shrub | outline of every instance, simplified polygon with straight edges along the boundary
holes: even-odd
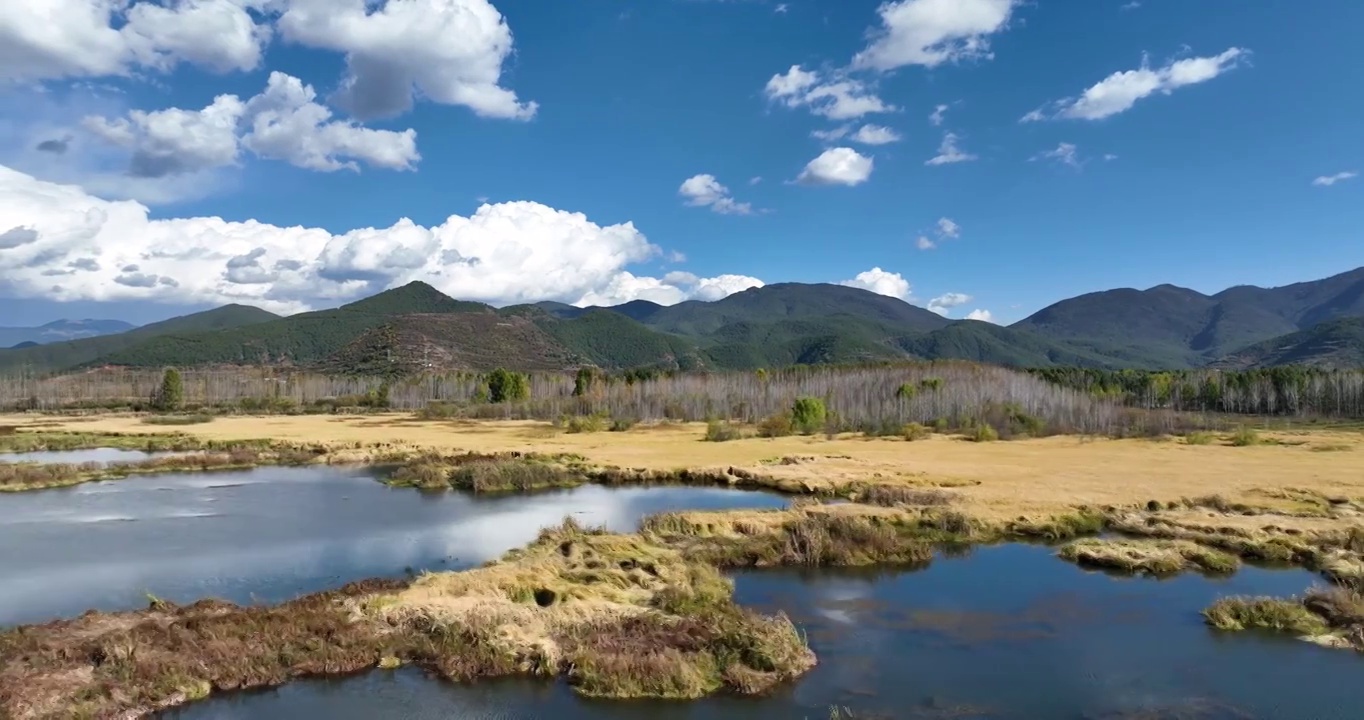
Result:
[[[1261,443],[1261,439],[1256,431],[1252,428],[1242,426],[1231,436],[1231,445],[1239,447],[1257,445]]]
[[[757,432],[760,437],[771,438],[788,436],[794,434],[794,428],[790,415],[785,413],[777,413],[763,419],[758,425]]]
[[[1214,435],[1209,432],[1199,431],[1190,433],[1185,436],[1185,444],[1192,445],[1210,445],[1214,439]]]
[[[903,383],[898,388],[895,394],[896,398],[902,401],[912,400],[916,396],[918,389],[916,386],[910,383]]]
[[[624,432],[632,429],[637,422],[634,418],[616,418],[611,423],[608,431],[615,432]]]
[[[941,389],[943,385],[943,379],[934,377],[932,378],[926,378],[920,381],[919,388],[926,391],[935,392]]]
[[[791,418],[794,427],[803,434],[812,434],[823,427],[827,418],[827,410],[823,401],[817,398],[809,397],[803,397],[796,400],[792,409]]]
[[[925,439],[931,435],[933,431],[921,424],[914,421],[903,426],[902,434],[907,441],[913,441]]]
[[[602,431],[606,429],[608,417],[600,412],[585,416],[573,416],[568,418],[562,423],[567,433],[593,433]]]
[[[968,430],[966,438],[974,442],[991,442],[999,439],[999,435],[995,428],[988,424],[984,423],[978,423]]]
[[[738,428],[727,422],[716,420],[712,420],[708,422],[705,437],[705,441],[714,442],[722,442],[740,439],[741,434]]]

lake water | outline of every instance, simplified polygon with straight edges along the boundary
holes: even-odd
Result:
[[[0,453],[0,463],[9,462],[58,463],[69,463],[76,464],[90,462],[133,462],[176,453],[157,452],[153,453],[144,451],[112,448],[94,448],[90,449],[51,451],[40,451],[17,453]]]
[[[1010,545],[980,549],[915,571],[761,571],[736,574],[736,596],[745,605],[788,612],[807,635],[821,663],[802,680],[761,699],[719,697],[692,703],[583,701],[562,682],[515,680],[460,686],[426,678],[419,670],[375,671],[351,678],[300,682],[269,691],[219,696],[167,714],[180,720],[497,718],[698,720],[702,718],[825,719],[832,704],[880,717],[1027,720],[1035,719],[1354,720],[1364,716],[1364,660],[1351,652],[1323,649],[1285,637],[1213,633],[1202,624],[1198,611],[1222,594],[1297,594],[1317,580],[1308,572],[1247,568],[1231,578],[1122,579],[1076,568],[1043,546]],[[387,488],[365,470],[309,467],[145,477],[0,497],[0,623],[4,625],[78,614],[88,608],[115,609],[144,606],[146,591],[181,603],[210,595],[236,601],[275,601],[366,577],[398,575],[411,570],[462,568],[494,558],[567,515],[620,530],[632,529],[647,514],[671,509],[781,506],[778,496],[712,488],[584,488],[525,496],[482,497]]]
[[[767,610],[785,610],[804,630],[821,663],[802,680],[761,699],[722,697],[692,703],[587,701],[576,698],[564,683],[517,680],[459,686],[428,678],[417,670],[377,671],[346,679],[299,682],[268,691],[222,696],[166,714],[175,720],[296,719],[415,719],[580,720],[827,719],[830,705],[849,707],[871,717],[1016,720],[1245,720],[1356,720],[1364,715],[1364,658],[1282,637],[1254,634],[1219,634],[1204,627],[1198,611],[1216,597],[1229,594],[1295,594],[1315,582],[1311,573],[1247,568],[1231,578],[1122,579],[1077,569],[1043,547],[1013,545],[978,549],[967,557],[936,560],[928,569],[916,571],[758,571],[735,576],[740,602]]]
[[[783,506],[786,500],[776,495],[711,488],[608,488],[592,486],[525,496],[476,497],[460,493],[428,493],[388,487],[376,481],[371,470],[324,467],[269,467],[245,471],[169,474],[84,484],[68,488],[0,495],[0,626],[73,616],[91,608],[109,610],[145,607],[148,593],[179,603],[212,596],[236,602],[275,602],[369,577],[398,576],[410,570],[463,568],[495,558],[532,540],[542,526],[558,524],[568,514],[587,524],[633,531],[642,517],[665,510]]]

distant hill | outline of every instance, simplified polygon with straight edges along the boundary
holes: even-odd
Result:
[[[0,347],[6,348],[26,343],[39,344],[51,343],[125,332],[134,329],[135,325],[118,320],[84,319],[82,320],[58,320],[35,327],[0,327]]]
[[[413,282],[337,308],[282,317],[272,316],[269,321],[208,332],[165,333],[126,346],[97,358],[100,364],[139,366],[239,364],[280,364],[306,366],[322,363],[368,332],[404,315],[473,312],[495,316],[493,309],[485,304],[453,300],[423,282]]]
[[[1281,336],[1245,347],[1215,362],[1212,367],[1226,369],[1240,369],[1261,368],[1282,365],[1301,365],[1332,368],[1364,367],[1364,317],[1352,317],[1323,322],[1305,330]]]
[[[68,369],[88,364],[143,342],[165,335],[226,330],[275,320],[280,317],[259,308],[233,304],[138,327],[126,332],[14,349],[0,350],[0,372],[12,372],[28,368],[39,370],[53,370]]]
[[[1364,316],[1364,267],[1324,279],[1274,288],[1237,286],[1210,296],[1167,284],[1145,290],[1121,289],[1092,293],[1061,301],[1038,312],[1011,327],[1080,346],[1103,355],[1121,357],[1151,367],[1189,367],[1207,364],[1250,344],[1307,329],[1322,322],[1342,318]]]
[[[668,307],[640,300],[613,307],[577,307],[551,301],[500,308],[451,298],[419,281],[335,308],[283,317],[245,306],[228,306],[116,334],[0,351],[0,372],[21,369],[56,371],[106,364],[139,367],[268,364],[318,369],[330,372],[394,375],[429,369],[487,369],[502,366],[528,370],[566,369],[587,364],[608,368],[656,367],[688,370],[769,368],[795,364],[842,363],[902,359],[960,359],[1014,366],[1120,368],[1262,367],[1290,363],[1330,366],[1359,365],[1364,354],[1364,268],[1322,280],[1269,289],[1241,286],[1212,295],[1170,285],[1093,293],[1059,302],[1010,327],[949,319],[895,298],[841,285],[785,283],[750,289],[713,302],[689,301]]]

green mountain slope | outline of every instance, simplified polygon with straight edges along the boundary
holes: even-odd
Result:
[[[616,368],[644,366],[660,366],[686,370],[701,369],[705,365],[693,342],[686,339],[654,331],[627,317],[609,310],[597,309],[567,320],[545,315],[537,322],[545,331],[571,352],[598,366]]]
[[[1302,365],[1331,368],[1364,367],[1364,316],[1327,321],[1305,330],[1281,336],[1245,347],[1217,361],[1213,366],[1222,369],[1248,369],[1287,365]]]
[[[41,371],[66,369],[93,363],[109,355],[165,335],[211,331],[246,327],[278,320],[279,316],[254,307],[234,304],[142,326],[126,332],[9,350],[0,350],[0,372],[11,372],[27,368]]]
[[[123,347],[99,358],[99,363],[142,367],[167,365],[264,364],[310,365],[322,362],[367,332],[401,315],[424,313],[477,312],[495,316],[491,307],[483,304],[456,301],[423,283],[414,282],[335,309],[304,313],[246,327],[239,327],[212,332],[197,332],[164,335]]]
[[[984,363],[1022,367],[1039,367],[1062,366],[1108,368],[1131,367],[1137,365],[1129,361],[1092,352],[1085,349],[1031,334],[1024,331],[971,320],[960,320],[945,328],[922,335],[900,339],[899,346],[907,352],[917,357],[927,359],[951,359],[970,360]]]
[[[900,300],[861,289],[829,284],[781,283],[742,291],[713,302],[689,301],[658,309],[642,321],[651,328],[679,335],[705,337],[732,323],[762,323],[789,320],[810,320],[840,316],[849,316],[895,328],[902,332],[923,332],[946,326],[949,321],[936,314]]]
[[[526,371],[565,370],[582,364],[582,359],[566,348],[531,319],[521,316],[509,317],[487,312],[459,312],[440,314],[412,314],[395,317],[367,331],[318,364],[319,369],[332,372],[379,375],[403,375],[434,368],[483,370],[505,367]]]
[[[1095,353],[1135,361],[1151,368],[1200,366],[1247,345],[1307,329],[1324,321],[1364,315],[1364,267],[1328,278],[1273,288],[1237,286],[1210,296],[1166,284],[1146,290],[1122,289],[1087,294],[1051,305],[1010,327],[1077,345]]]

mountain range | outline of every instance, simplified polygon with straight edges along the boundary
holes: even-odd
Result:
[[[0,348],[8,348],[18,345],[35,345],[126,332],[135,328],[133,324],[117,320],[84,319],[80,320],[58,320],[35,327],[0,327]]]
[[[556,370],[591,364],[607,368],[746,369],[787,365],[901,359],[958,359],[1025,367],[1063,366],[1164,369],[1207,367],[1239,369],[1288,364],[1339,367],[1364,365],[1364,267],[1328,278],[1276,288],[1237,286],[1212,295],[1170,285],[1096,292],[1060,301],[1008,327],[970,320],[952,320],[895,298],[841,285],[784,283],[746,290],[715,301],[687,301],[668,307],[641,300],[610,307],[578,307],[552,301],[500,308],[451,298],[418,281],[336,308],[282,317],[253,307],[232,305],[115,333],[0,351],[0,371],[64,371],[107,365],[140,367],[269,364],[349,373],[404,374],[426,368]]]

